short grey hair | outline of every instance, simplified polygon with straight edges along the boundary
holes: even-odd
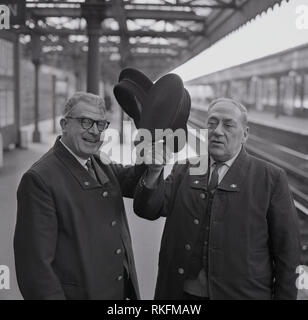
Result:
[[[105,113],[106,111],[104,99],[99,96],[95,95],[91,93],[83,92],[77,92],[70,98],[69,98],[64,107],[63,114],[63,116],[67,116],[71,113],[73,109],[78,103],[78,102],[82,101],[86,103],[90,103],[95,106],[96,106],[100,109],[102,109]]]
[[[222,97],[224,98],[218,98],[212,101],[209,106],[208,109],[209,112],[216,104],[223,102],[227,102],[234,105],[235,106],[239,109],[241,113],[242,123],[245,126],[249,125],[248,124],[248,115],[247,108],[241,103],[240,102],[230,98],[226,98]]]

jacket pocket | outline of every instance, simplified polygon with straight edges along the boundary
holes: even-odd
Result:
[[[62,282],[61,284],[64,292],[67,299],[72,300],[83,300],[87,299],[86,294],[84,288],[74,283],[64,283]]]
[[[263,249],[263,250],[252,251],[250,257],[250,267],[251,275],[254,277],[260,277],[269,276],[272,272],[272,266],[271,257],[268,250],[267,249]]]

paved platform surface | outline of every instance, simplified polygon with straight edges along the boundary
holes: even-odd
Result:
[[[260,112],[253,110],[248,110],[248,117],[250,121],[260,124],[296,133],[299,133],[308,136],[308,119],[306,118],[294,117],[282,115],[276,118],[274,113],[270,112]]]

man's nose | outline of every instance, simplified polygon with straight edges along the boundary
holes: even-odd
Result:
[[[216,127],[213,131],[214,134],[219,135],[223,135],[223,126],[222,122],[219,122]]]
[[[99,130],[98,129],[97,124],[95,121],[92,126],[88,131],[92,133],[98,135],[96,134],[100,134]]]

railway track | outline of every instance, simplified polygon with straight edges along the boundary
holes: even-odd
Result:
[[[285,170],[288,176],[291,189],[293,193],[295,201],[296,201],[306,208],[308,208],[308,169],[307,165],[308,161],[304,159],[304,155],[299,155],[291,153],[288,149],[284,150],[282,146],[272,143],[260,138],[250,134],[246,147],[249,152],[282,168]],[[303,212],[308,215],[308,209],[307,212]]]

